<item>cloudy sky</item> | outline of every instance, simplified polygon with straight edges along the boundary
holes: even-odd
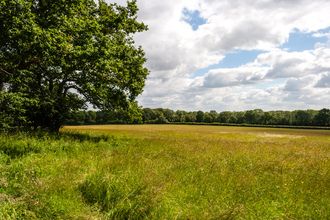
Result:
[[[148,60],[146,66],[150,71],[143,94],[138,98],[139,104],[145,107],[155,108],[159,107],[192,111],[196,110],[237,111],[260,108],[266,111],[271,110],[285,110],[330,108],[330,1],[326,0],[138,0],[138,19],[148,25],[149,31],[136,34],[134,38],[137,45],[142,45]],[[118,4],[126,5],[126,1],[118,0]]]

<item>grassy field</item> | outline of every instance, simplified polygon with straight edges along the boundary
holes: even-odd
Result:
[[[314,130],[205,126],[173,125],[106,125],[104,126],[69,126],[62,129],[61,133],[56,135],[40,133],[11,136],[0,135],[0,167],[2,175],[0,182],[0,219],[330,219],[330,130]]]

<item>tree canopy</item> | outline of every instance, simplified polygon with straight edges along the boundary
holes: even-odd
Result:
[[[146,61],[145,54],[141,48],[134,45],[132,34],[147,30],[147,26],[137,21],[137,13],[138,9],[135,0],[128,2],[126,7],[115,4],[108,4],[104,1],[99,1],[97,5],[93,0],[0,0],[0,115],[0,119],[4,125],[5,118],[12,117],[6,124],[12,126],[39,127],[48,129],[57,132],[70,111],[81,109],[88,103],[101,110],[107,110],[121,112],[128,120],[135,115],[142,115],[135,99],[138,95],[142,93],[146,78],[149,72],[143,65]]]

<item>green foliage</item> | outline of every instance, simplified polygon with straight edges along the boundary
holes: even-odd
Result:
[[[235,115],[231,115],[229,119],[229,123],[233,123],[233,124],[237,123],[238,120],[236,116]]]
[[[143,114],[143,122],[145,123],[149,121],[150,120],[152,120],[152,115],[154,114],[152,110],[149,108],[144,108],[143,111],[142,116]]]
[[[163,113],[165,118],[170,122],[172,122],[174,120],[176,113],[172,110],[168,109],[164,109]]]
[[[205,115],[204,122],[208,123],[212,123],[214,120],[214,119],[213,115],[207,112],[206,114],[205,112]]]
[[[273,116],[268,112],[265,112],[261,117],[261,122],[266,125],[269,124]]]
[[[305,111],[299,110],[295,112],[295,117],[297,126],[298,125],[307,125],[307,126],[312,124],[312,115],[307,111]]]
[[[93,0],[57,1],[7,0],[0,3],[0,28],[2,32],[0,39],[0,92],[16,95],[28,100],[34,101],[33,105],[22,104],[18,109],[19,113],[12,116],[9,110],[4,113],[6,117],[18,118],[21,127],[21,121],[30,122],[35,129],[39,127],[48,129],[57,132],[70,112],[84,108],[88,102],[99,109],[117,112],[127,117],[126,121],[140,121],[141,114],[135,100],[138,95],[142,93],[148,71],[143,65],[146,61],[143,50],[139,47],[135,47],[132,34],[147,30],[147,26],[136,21],[137,10],[136,1],[127,2],[127,8],[116,4],[108,4],[104,1],[99,1],[97,5]],[[10,107],[24,100],[10,100]],[[0,105],[1,109],[6,107],[5,103],[1,101]],[[92,122],[94,120],[87,117],[86,121]]]
[[[228,111],[223,111],[225,112],[221,112],[218,117],[218,122],[224,123],[228,123],[230,118],[232,114],[232,113]]]
[[[198,111],[196,117],[196,121],[199,122],[203,122],[205,117],[205,115],[203,111]]]
[[[253,110],[248,110],[247,112],[246,110],[244,117],[247,123],[251,124],[255,124],[256,119],[256,115],[255,115]]]
[[[15,131],[20,130],[29,126],[31,123],[29,120],[26,115],[27,108],[28,108],[33,105],[36,105],[34,101],[28,98],[24,97],[22,93],[12,93],[8,92],[0,91],[0,131]]]
[[[324,108],[320,110],[315,117],[315,120],[317,125],[326,126],[330,126],[330,110],[325,108]]]

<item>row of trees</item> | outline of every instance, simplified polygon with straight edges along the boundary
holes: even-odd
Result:
[[[284,111],[274,111],[264,112],[263,110],[259,109],[235,112],[225,111],[218,113],[214,110],[208,112],[198,111],[188,112],[179,110],[175,112],[173,110],[160,108],[154,109],[143,109],[143,119],[144,123],[155,123],[178,122],[199,122],[210,123],[217,122],[221,123],[244,124],[280,125],[316,126],[330,126],[330,110],[325,108],[318,111],[316,110],[306,110]]]
[[[214,110],[210,111],[210,112],[196,111],[189,112],[180,110],[174,111],[169,109],[157,108],[156,109],[144,108],[142,111],[142,121],[136,120],[132,123],[163,124],[174,122],[188,122],[211,123],[217,122],[220,123],[245,124],[277,125],[287,125],[310,126],[330,126],[330,110],[325,108],[320,110],[306,110],[284,111],[272,111],[264,112],[263,110],[259,109],[235,112],[225,111],[219,113]],[[72,112],[66,123],[73,125],[93,124],[128,123],[120,114],[101,111],[96,112],[92,111],[75,111],[77,112]]]

